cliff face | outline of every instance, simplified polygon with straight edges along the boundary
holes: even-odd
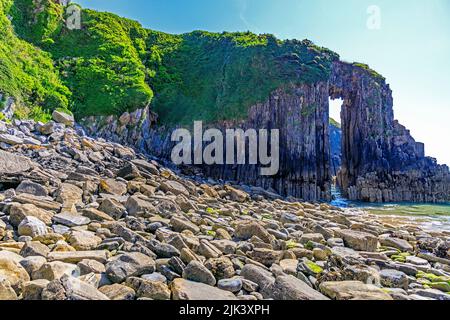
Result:
[[[413,139],[408,131],[394,119],[392,92],[381,76],[362,66],[335,61],[329,80],[312,84],[294,85],[275,90],[265,102],[250,107],[247,120],[216,122],[214,126],[222,129],[231,128],[280,129],[280,172],[274,177],[260,177],[258,166],[204,166],[204,171],[212,177],[236,181],[275,190],[285,195],[290,195],[308,200],[330,200],[331,158],[329,116],[329,97],[340,98],[344,101],[342,113],[342,167],[337,178],[345,193],[350,199],[374,202],[409,201],[443,202],[449,200],[450,188],[450,177],[448,167],[437,165],[435,160],[424,156],[424,146]],[[140,113],[139,124],[136,128],[114,116],[108,118],[90,117],[85,122],[90,133],[106,136],[116,141],[137,144],[140,149],[162,157],[168,157],[173,146],[170,140],[171,129],[158,125],[157,117],[147,109]]]

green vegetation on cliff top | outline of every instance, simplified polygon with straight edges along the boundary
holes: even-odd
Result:
[[[69,101],[71,94],[69,90],[63,83],[58,72],[55,68],[50,54],[17,37],[8,17],[10,15],[13,4],[13,0],[0,0],[0,92],[6,95],[14,97],[18,106],[17,115],[30,116],[38,118],[43,114],[42,107],[49,109],[61,108],[66,109],[69,107]],[[27,110],[22,106],[28,106]]]
[[[328,49],[319,47],[307,40],[301,41],[293,40],[281,41],[270,35],[256,35],[249,32],[237,33],[214,33],[199,31],[181,35],[173,35],[145,29],[137,22],[110,14],[86,9],[82,11],[82,30],[67,30],[64,21],[64,8],[52,0],[40,0],[40,8],[36,8],[34,0],[0,0],[1,34],[6,41],[2,41],[0,54],[1,60],[8,59],[7,64],[2,63],[0,73],[0,91],[13,96],[33,110],[36,118],[57,108],[71,109],[78,118],[93,115],[106,115],[117,114],[143,107],[151,103],[162,124],[190,124],[194,119],[208,122],[245,118],[249,107],[268,98],[272,91],[292,84],[313,83],[327,80],[331,71],[331,64],[340,57]],[[22,55],[17,55],[15,51],[22,51]],[[12,24],[6,16],[12,17]]]

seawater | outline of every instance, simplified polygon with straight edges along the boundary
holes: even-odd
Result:
[[[343,198],[339,189],[335,187],[332,190],[334,200],[330,203],[334,206],[342,208],[351,208],[360,209],[376,215],[387,217],[396,217],[415,222],[421,226],[425,231],[445,231],[450,232],[450,203],[443,204],[415,203],[390,203],[376,204],[353,201]]]

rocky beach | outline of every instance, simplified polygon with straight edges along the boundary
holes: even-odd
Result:
[[[199,174],[188,175],[156,158],[140,154],[128,147],[101,139],[91,139],[70,115],[55,110],[52,121],[45,124],[29,120],[0,121],[0,300],[303,300],[450,300],[450,232],[442,230],[427,231],[417,225],[400,222],[392,223],[379,216],[355,209],[341,209],[326,203],[305,202],[291,197],[280,196],[272,190],[206,178]]]

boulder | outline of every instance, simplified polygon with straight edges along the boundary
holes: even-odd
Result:
[[[13,203],[10,208],[10,223],[14,226],[18,227],[23,220],[28,217],[34,217],[38,219],[47,225],[51,225],[52,221],[53,213],[39,208],[32,204],[25,204]]]
[[[30,194],[35,196],[39,196],[43,197],[48,196],[48,191],[45,187],[40,184],[33,182],[29,180],[23,180],[16,189],[16,193],[18,194],[23,193]]]
[[[128,286],[119,284],[114,284],[110,285],[103,286],[98,290],[101,292],[105,295],[111,300],[134,300],[136,295],[135,290],[134,290]]]
[[[5,174],[16,174],[30,170],[33,167],[33,163],[28,158],[0,150],[0,173]]]
[[[222,279],[218,281],[217,286],[219,289],[232,292],[235,293],[239,292],[242,288],[243,284],[242,279],[238,278],[233,278],[235,279]]]
[[[327,296],[334,300],[394,300],[390,295],[379,288],[373,285],[364,283],[359,281],[342,281],[340,282],[325,282],[321,283],[319,287],[321,292]]]
[[[247,254],[250,258],[268,267],[270,267],[274,264],[278,264],[283,257],[283,252],[281,251],[277,251],[269,249],[261,248],[255,248],[255,249]]]
[[[31,241],[25,243],[20,252],[20,255],[24,257],[24,258],[32,256],[40,256],[45,257],[49,254],[50,250],[47,246],[39,242],[35,241]]]
[[[272,286],[267,287],[266,290],[262,291],[263,295],[276,300],[330,300],[321,293],[313,289],[303,281],[291,275],[281,275],[283,276],[278,276]]]
[[[73,115],[68,114],[60,111],[55,110],[52,114],[52,117],[55,122],[63,124],[70,127],[74,126],[74,122],[75,122]]]
[[[127,193],[127,187],[126,183],[119,181],[109,178],[111,179],[102,179],[100,182],[100,192],[115,195],[121,196]]]
[[[42,291],[46,288],[49,282],[48,280],[44,279],[37,279],[39,280],[35,280],[27,282],[23,284],[23,290],[22,292],[23,300],[41,300]]]
[[[129,197],[125,205],[126,208],[130,216],[144,216],[150,214],[154,214],[157,212],[156,209],[149,200],[139,196],[133,196]]]
[[[58,280],[51,281],[43,290],[41,295],[43,300],[88,300],[92,301],[103,300],[109,300],[109,298],[98,290],[98,289],[91,284],[83,281],[81,279],[73,277],[68,275],[64,275]]]
[[[72,208],[77,205],[77,204],[82,203],[82,199],[83,191],[78,187],[72,184],[66,183],[62,183],[61,185],[56,192],[56,201],[62,204],[62,206],[63,210],[72,211]]]
[[[153,273],[155,270],[155,261],[150,257],[138,252],[132,252],[117,256],[115,259],[107,263],[106,268],[106,273],[108,277],[112,282],[117,283],[122,283],[126,278],[131,277],[138,277],[144,274]]]
[[[87,208],[82,211],[82,215],[88,218],[93,221],[97,221],[101,222],[108,221],[114,221],[114,219],[109,215],[102,211],[92,208]]]
[[[95,249],[102,241],[102,239],[97,236],[93,233],[88,231],[72,231],[70,235],[68,236],[67,240],[70,245],[74,248],[79,251],[87,251]]]
[[[405,240],[393,237],[388,237],[390,236],[384,237],[381,236],[379,237],[381,245],[389,247],[392,247],[400,250],[403,252],[413,252],[414,250],[413,246],[407,241]]]
[[[92,274],[90,273],[97,274],[102,274],[106,272],[106,269],[104,264],[97,261],[95,260],[85,259],[81,261],[77,264],[77,265],[80,270],[80,274],[83,275]]]
[[[14,290],[18,290],[19,287],[25,282],[31,280],[26,270],[24,269],[13,255],[2,254],[0,257],[0,280],[7,280],[9,284]]]
[[[242,203],[246,201],[250,198],[249,195],[245,192],[241,190],[239,190],[230,186],[225,186],[226,191],[227,190],[231,200],[234,201]]]
[[[174,300],[191,300],[195,301],[210,300],[215,300],[219,301],[224,300],[238,300],[231,292],[219,289],[202,283],[189,281],[184,279],[178,278],[171,283],[170,288],[172,292],[172,296]]]
[[[350,230],[344,229],[346,230],[336,230],[335,233],[337,236],[343,239],[346,246],[358,251],[376,252],[378,245],[378,238],[371,234],[365,232]]]
[[[184,218],[183,218],[175,216],[171,218],[170,223],[171,224],[174,231],[179,232],[186,230],[192,231],[195,234],[200,232],[200,228],[196,225],[190,221]]]
[[[273,236],[269,234],[267,230],[261,225],[257,222],[239,222],[235,228],[235,236],[240,239],[243,240],[247,240],[255,236],[259,238],[265,242],[270,243],[274,238]]]
[[[127,209],[121,203],[116,200],[111,198],[111,199],[103,199],[98,209],[104,212],[114,219],[117,220],[121,219],[125,213]]]
[[[165,192],[170,192],[175,195],[182,195],[189,196],[189,191],[180,183],[176,181],[166,181],[162,183],[161,182],[160,188]]]
[[[131,277],[126,280],[126,285],[130,287],[135,291],[138,298],[148,298],[154,300],[169,300],[171,296],[171,292],[169,288],[165,283],[158,281],[153,281],[135,277]]]
[[[7,134],[0,134],[0,142],[2,142],[11,145],[16,145],[23,144],[23,139],[13,135]]]
[[[0,279],[0,301],[14,300],[18,300],[17,294],[16,293],[12,287],[9,281],[5,279]]]
[[[271,291],[270,290],[275,281],[275,279],[272,274],[272,273],[258,266],[250,264],[246,264],[242,270],[240,275],[245,279],[257,284],[261,292]]]
[[[397,270],[391,269],[383,269],[380,273],[381,283],[384,287],[395,288],[400,288],[406,290],[408,289],[409,281],[408,276],[403,272]]]
[[[58,280],[64,275],[70,275],[72,276],[79,275],[79,271],[76,265],[72,264],[65,263],[58,261],[49,262],[42,265],[37,271],[33,272],[32,276],[33,280],[41,279],[45,279],[49,281]]]
[[[32,216],[27,216],[21,222],[18,227],[18,232],[20,236],[28,236],[33,238],[38,236],[47,234],[47,228],[44,222],[43,222],[37,218]]]
[[[235,271],[233,263],[228,257],[223,256],[221,257],[208,259],[204,264],[207,269],[211,271],[214,276],[217,280],[225,279],[233,277],[235,275]]]
[[[26,270],[29,275],[31,275],[36,271],[40,269],[47,261],[45,257],[41,256],[30,256],[25,258],[20,261],[21,266]]]
[[[195,261],[191,261],[186,267],[183,271],[183,278],[187,280],[204,283],[209,285],[211,286],[215,286],[216,282],[216,280],[214,276],[204,265],[199,262]]]

